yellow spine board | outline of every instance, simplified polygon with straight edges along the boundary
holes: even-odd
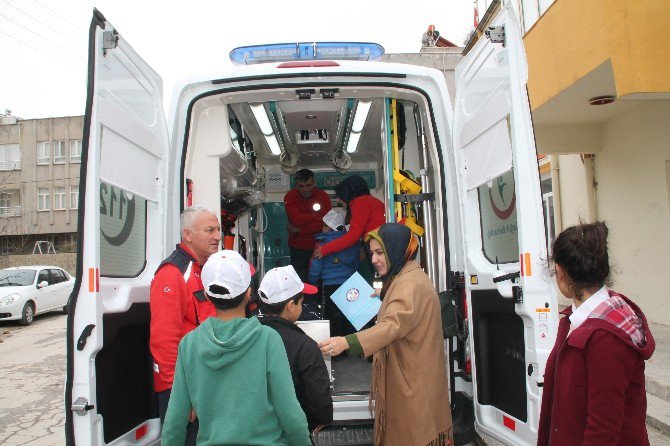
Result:
[[[398,132],[398,123],[396,114],[397,110],[397,104],[396,99],[391,99],[390,118],[392,137],[392,157],[393,165],[394,187],[394,194],[400,194],[400,184],[396,179],[395,181],[397,171],[399,175],[399,155]],[[396,201],[395,206],[396,221],[399,221],[402,217],[402,204]]]
[[[393,168],[394,190],[394,194],[420,194],[422,189],[418,182],[404,175],[400,171],[399,149],[398,136],[398,123],[396,114],[397,110],[396,99],[391,99],[390,120],[392,135],[392,154]],[[412,211],[411,203],[405,203],[404,210],[402,203],[396,201],[395,205],[396,221],[400,221],[404,218],[404,224],[420,237],[424,235],[424,228],[418,225],[416,217]]]

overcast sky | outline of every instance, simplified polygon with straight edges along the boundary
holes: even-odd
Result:
[[[320,0],[244,0],[239,2],[202,0],[173,1],[125,0],[0,0],[0,113],[9,108],[13,115],[26,119],[84,114],[86,79],[87,36],[93,8],[99,9],[118,31],[151,66],[163,77],[164,89],[170,97],[175,80],[194,73],[232,67],[227,54],[235,47],[252,44],[306,41],[371,41],[383,45],[387,53],[416,52],[420,49],[420,39],[427,26],[433,23],[443,36],[455,43],[462,44],[473,23],[473,0],[439,0],[432,2],[397,2],[370,0],[339,0],[331,2]]]

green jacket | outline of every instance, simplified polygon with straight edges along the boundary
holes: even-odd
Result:
[[[199,418],[198,445],[311,446],[306,418],[297,400],[285,349],[281,338],[272,328],[262,326],[256,318],[246,319],[237,318],[226,322],[211,316],[197,328],[185,336],[180,343],[172,390],[163,428],[162,446],[183,446],[190,412],[192,407]]]

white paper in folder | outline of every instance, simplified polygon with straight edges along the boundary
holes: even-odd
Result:
[[[330,325],[328,320],[315,320],[313,321],[299,321],[296,323],[307,335],[318,343],[327,339],[330,338]],[[331,383],[333,381],[333,377],[331,367],[331,357],[326,355],[324,357]]]

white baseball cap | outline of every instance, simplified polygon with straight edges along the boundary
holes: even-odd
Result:
[[[345,222],[345,216],[343,212],[335,209],[331,209],[328,213],[324,215],[323,220],[324,223],[337,232],[339,226],[344,226]]]
[[[210,256],[203,267],[201,275],[205,293],[213,298],[224,299],[232,299],[244,293],[249,287],[251,278],[255,273],[254,267],[248,263],[244,259],[238,252],[230,250],[223,250]],[[225,288],[228,292],[224,294],[211,289],[212,286],[217,286]]]
[[[265,275],[259,287],[259,296],[264,303],[270,304],[281,303],[291,298],[299,293],[314,294],[318,293],[318,288],[312,285],[303,283],[291,264],[287,266],[274,268],[265,273]]]

